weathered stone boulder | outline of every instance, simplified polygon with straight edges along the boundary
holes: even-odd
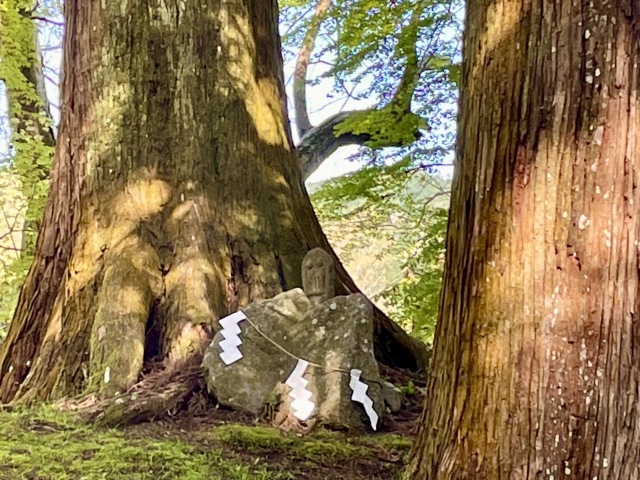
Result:
[[[283,382],[288,378],[297,361],[264,338],[247,320],[239,322],[241,344],[239,348],[243,356],[240,360],[227,366],[220,357],[220,342],[225,338],[218,332],[204,354],[203,363],[206,373],[205,377],[208,389],[222,405],[256,414],[260,413],[267,398],[278,382]],[[310,332],[305,332],[300,320],[312,304],[301,289],[295,289],[283,293],[271,299],[253,303],[244,308],[243,312],[262,333],[288,350],[302,338],[306,338]]]
[[[404,400],[404,396],[401,390],[390,382],[382,381],[382,396],[385,404],[389,409],[392,413],[396,413],[402,408],[402,404]]]
[[[352,369],[362,370],[361,380],[369,386],[367,394],[373,401],[375,411],[380,418],[384,410],[378,367],[373,351],[372,306],[362,294],[335,297],[311,308],[302,320],[311,333],[312,339],[306,347],[306,359],[327,367],[324,371],[317,369],[310,369],[307,378],[310,382],[309,387],[316,402],[316,417],[321,423],[333,426],[359,427],[364,423],[369,423],[362,405],[351,400],[350,376],[348,372]],[[334,367],[344,371],[333,371]]]
[[[356,369],[361,371],[361,380],[368,385],[367,393],[377,414],[381,416],[384,410],[382,387],[373,350],[373,320],[372,305],[360,294],[335,297],[332,257],[320,249],[314,249],[305,257],[302,267],[304,290],[294,289],[267,300],[255,302],[242,309],[246,319],[239,322],[242,358],[228,365],[219,357],[222,350],[220,343],[226,339],[219,331],[205,352],[203,363],[206,373],[207,387],[222,405],[257,414],[261,412],[277,385],[279,392],[296,365],[299,358],[310,363],[303,377],[309,382],[307,389],[312,392],[315,405],[313,416],[323,424],[341,427],[357,427],[369,422],[362,404],[351,400],[350,371]],[[282,402],[281,408],[290,408],[290,402]]]
[[[305,377],[309,382],[308,388],[313,394],[313,400],[316,405],[314,416],[319,422],[335,427],[358,427],[369,423],[362,405],[351,400],[350,376],[348,372],[353,368],[363,371],[360,379],[369,385],[367,393],[373,401],[375,411],[380,417],[384,410],[381,383],[373,350],[371,306],[362,295],[339,296],[313,307],[302,290],[294,289],[270,299],[248,305],[243,310],[248,319],[240,322],[242,345],[238,346],[244,357],[228,366],[220,358],[220,343],[224,338],[219,331],[205,353],[203,363],[208,388],[221,405],[256,414],[260,414],[277,384],[284,383],[297,363],[296,359],[288,355],[259,333],[251,323],[266,336],[297,357],[327,368],[308,367]]]

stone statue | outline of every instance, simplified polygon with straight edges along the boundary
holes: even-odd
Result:
[[[271,299],[254,302],[241,309],[248,320],[239,322],[242,358],[228,366],[220,359],[222,336],[219,331],[205,353],[203,362],[208,389],[222,405],[260,415],[273,400],[274,393],[280,398],[277,423],[292,419],[286,397],[289,387],[283,384],[294,369],[298,358],[330,368],[309,367],[304,375],[316,406],[313,417],[323,425],[362,427],[368,423],[361,405],[351,400],[350,369],[358,369],[369,386],[367,393],[373,401],[376,412],[381,416],[384,409],[379,373],[373,350],[373,312],[371,303],[361,294],[335,296],[335,270],[332,256],[318,247],[308,252],[302,263],[302,278],[304,290],[297,288],[282,293]],[[273,341],[295,356],[289,356],[272,343]]]
[[[329,300],[335,296],[335,270],[332,256],[320,248],[316,248],[308,252],[302,263],[302,276],[303,290],[313,305],[318,305],[325,301]]]

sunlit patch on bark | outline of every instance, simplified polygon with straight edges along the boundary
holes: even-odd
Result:
[[[141,222],[159,213],[170,198],[172,188],[165,182],[152,178],[135,181],[127,185],[123,191],[97,204],[91,203],[85,209],[83,216],[84,221],[82,225],[84,227],[79,234],[84,248],[77,250],[71,261],[71,279],[69,286],[68,294],[72,296],[94,279],[96,275],[102,267],[101,259],[106,252],[117,252],[141,241],[133,233],[139,226]]]
[[[238,90],[259,137],[264,142],[270,145],[282,146],[288,150],[290,148],[283,122],[280,93],[272,78],[257,78],[255,59],[256,54],[255,43],[248,18],[249,14],[244,6],[236,5],[227,2],[222,4],[219,13],[219,19],[222,26],[221,39],[228,59],[225,65],[233,88]]]
[[[487,7],[486,12],[486,19],[483,24],[485,28],[478,38],[481,46],[476,52],[477,56],[474,64],[473,73],[474,75],[481,71],[485,66],[485,62],[490,61],[487,57],[491,55],[500,44],[505,41],[509,41],[509,35],[524,16],[525,17],[530,6],[523,7],[523,3],[495,1],[490,3]],[[515,44],[516,49],[526,48],[526,45],[519,45]]]
[[[210,261],[203,254],[196,254],[192,257],[186,259],[180,263],[172,266],[171,271],[165,276],[166,300],[172,304],[168,307],[180,318],[185,318],[194,323],[201,323],[210,324],[215,317],[214,313],[211,307],[212,301],[210,288],[214,281],[215,271]]]
[[[201,352],[205,346],[208,337],[206,332],[200,324],[195,324],[187,319],[180,319],[178,324],[179,326],[179,333],[171,336],[171,343],[169,349],[168,359],[170,364],[174,364],[183,362],[189,358],[192,354]]]

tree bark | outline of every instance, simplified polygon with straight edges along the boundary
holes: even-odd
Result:
[[[638,267],[640,152],[639,116],[640,8],[636,1],[614,0],[606,2],[471,0],[467,3],[457,157],[447,241],[447,257],[428,396],[405,478],[426,479],[568,478],[585,479],[640,479],[640,436],[639,409],[640,349]]]
[[[303,137],[312,127],[309,119],[306,98],[306,84],[308,67],[319,30],[321,24],[327,11],[331,6],[333,0],[318,0],[314,9],[314,14],[305,34],[297,57],[293,80],[293,101],[295,113],[296,125],[299,137]]]
[[[144,361],[160,357],[172,368],[185,364],[210,338],[219,318],[256,299],[265,298],[301,284],[300,264],[308,249],[319,246],[331,251],[316,219],[301,178],[286,116],[275,1],[258,0],[162,2],[68,0],[65,4],[66,27],[61,119],[46,211],[37,242],[36,257],[23,288],[7,338],[0,350],[0,401],[51,399],[91,392],[108,395],[124,392],[138,380]],[[339,265],[340,293],[346,294],[351,280]],[[390,319],[377,317],[377,329],[394,332]]]

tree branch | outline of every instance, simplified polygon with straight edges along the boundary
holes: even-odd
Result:
[[[377,109],[341,112],[327,119],[320,125],[309,130],[302,138],[297,148],[303,179],[305,180],[318,169],[325,159],[342,146],[349,145],[367,145],[375,139],[376,148],[389,147],[397,147],[405,145],[408,135],[415,141],[421,137],[418,127],[419,117],[411,112],[406,112],[401,115],[394,115],[395,111],[388,107]],[[409,115],[414,118],[416,127],[410,132],[400,130],[397,135],[393,135],[393,129],[389,129],[389,135],[384,137],[380,135],[378,122],[368,120],[376,120],[383,115],[387,115],[389,121],[404,122]],[[353,129],[339,133],[335,132],[337,127],[343,123],[358,120],[361,126],[368,124],[371,128],[367,130]]]
[[[45,17],[39,16],[31,16],[32,20],[37,21],[41,21],[53,25],[61,27],[64,27],[64,23],[52,20]]]
[[[293,83],[294,95],[293,101],[294,105],[296,125],[300,137],[304,136],[312,127],[309,119],[306,101],[306,82],[307,72],[313,48],[318,34],[319,28],[324,18],[325,14],[332,4],[332,0],[318,0],[316,4],[314,15],[309,25],[298,54],[294,75]]]
[[[420,64],[416,47],[418,36],[418,29],[416,25],[423,9],[421,4],[425,2],[420,2],[413,11],[408,27],[410,29],[408,35],[411,45],[411,49],[406,54],[406,62],[401,79],[390,103],[394,105],[403,111],[409,112],[414,90],[418,82],[421,73]]]
[[[357,135],[351,133],[347,133],[336,136],[334,133],[334,128],[346,119],[353,117],[356,112],[349,111],[339,113],[327,119],[320,125],[311,129],[303,136],[297,149],[303,178],[305,180],[321,165],[323,161],[340,147],[345,145],[354,144],[364,145],[370,139],[370,135],[363,134]]]
[[[418,32],[417,23],[422,10],[422,2],[414,10],[408,27],[411,50],[405,53],[406,62],[401,79],[391,101],[385,106],[376,109],[343,112],[331,117],[316,127],[311,127],[308,119],[305,94],[306,68],[309,62],[310,50],[304,50],[309,34],[313,33],[313,41],[317,33],[317,27],[310,26],[300,51],[294,80],[294,101],[296,110],[296,122],[301,138],[298,152],[304,181],[322,164],[325,159],[343,145],[366,145],[375,140],[375,148],[402,146],[421,137],[419,129],[422,123],[420,117],[411,112],[410,108],[414,90],[419,80],[421,68],[427,64],[420,61],[416,47]],[[400,128],[397,134],[389,134],[385,137],[380,136],[380,120],[382,112],[388,116],[387,121],[410,126],[411,132],[407,132],[407,127]],[[336,127],[346,121],[358,120],[359,126],[343,133],[336,133]],[[319,0],[316,10],[321,3],[331,3],[324,0]],[[305,51],[306,57],[302,56]]]

